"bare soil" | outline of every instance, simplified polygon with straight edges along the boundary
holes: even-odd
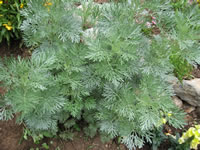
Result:
[[[34,144],[33,140],[30,138],[27,140],[23,140],[23,127],[24,126],[15,124],[15,119],[8,121],[0,121],[0,150],[29,150],[32,148],[38,148],[41,150],[45,150],[42,146],[43,143],[47,143],[47,146],[48,144],[50,150],[54,150],[59,147],[60,149],[61,150],[126,150],[125,146],[116,144],[113,140],[107,143],[102,143],[100,137],[101,136],[96,136],[96,137],[92,139],[88,138],[85,137],[83,133],[79,133],[74,137],[73,141],[66,141],[59,139],[51,139],[47,138],[42,141],[41,144]]]
[[[0,57],[15,57],[19,56],[24,57],[28,57],[30,55],[28,51],[28,47],[27,49],[26,47],[22,45],[23,46],[19,46],[19,42],[20,43],[22,42],[18,40],[14,40],[10,42],[12,43],[8,46],[6,42],[4,40],[1,44],[0,42]]]

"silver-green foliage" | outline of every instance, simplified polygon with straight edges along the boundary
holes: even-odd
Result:
[[[24,35],[24,41],[26,42],[27,46],[36,46],[44,42],[45,41],[52,42],[59,41],[57,40],[64,42],[69,40],[76,43],[80,41],[80,37],[79,35],[81,31],[81,23],[79,19],[79,18],[74,11],[74,7],[75,7],[72,2],[65,3],[60,0],[56,1],[58,2],[53,2],[53,5],[49,5],[45,6],[45,1],[37,0],[35,1],[30,1],[28,4],[27,9],[25,9],[21,12],[22,14],[26,19],[21,26],[21,30],[23,31]]]
[[[98,130],[104,135],[109,135],[110,138],[121,137],[121,142],[125,144],[130,149],[143,146],[145,142],[151,142],[153,135],[153,130],[162,124],[161,119],[165,118],[169,124],[177,128],[182,127],[184,114],[172,103],[171,98],[173,91],[167,81],[168,77],[172,76],[173,66],[170,62],[170,56],[175,45],[180,47],[181,53],[190,63],[198,62],[199,44],[197,40],[191,35],[196,35],[195,31],[199,28],[198,21],[193,19],[198,17],[191,8],[187,8],[192,17],[188,18],[187,23],[180,27],[179,21],[184,21],[185,12],[176,12],[171,8],[170,3],[164,3],[160,0],[154,0],[153,3],[148,1],[139,5],[139,1],[128,1],[124,3],[112,3],[100,5],[95,4],[95,10],[93,16],[92,24],[94,25],[91,35],[84,36],[87,32],[81,23],[85,23],[88,13],[84,14],[86,11],[76,8],[72,1],[52,1],[52,5],[49,9],[45,8],[40,0],[29,1],[28,8],[21,12],[26,19],[23,23],[21,28],[24,33],[24,39],[27,45],[37,47],[30,59],[6,59],[0,62],[0,79],[7,91],[1,101],[1,108],[0,119],[10,119],[14,113],[18,115],[18,121],[23,122],[33,131],[50,131],[55,134],[58,130],[58,123],[63,124],[66,129],[70,128],[79,120],[83,120],[88,123],[88,127],[84,128],[88,136],[94,136]],[[146,36],[143,31],[144,25],[148,19],[144,15],[147,6],[153,9],[153,15],[158,18],[157,23],[161,31],[160,35]],[[137,20],[138,16],[144,20],[141,24]],[[166,20],[166,25],[164,28],[162,20]],[[171,24],[168,19],[172,19],[175,24]],[[89,4],[83,2],[85,7]],[[99,17],[94,17],[96,13]],[[82,13],[81,17],[77,16]],[[191,30],[187,29],[192,26]],[[170,112],[171,116],[167,115]]]

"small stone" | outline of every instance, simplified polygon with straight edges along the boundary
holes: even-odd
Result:
[[[178,96],[173,96],[172,99],[174,103],[178,108],[182,108],[183,104],[182,100],[177,97]]]
[[[193,120],[193,117],[189,115],[186,115],[185,117],[185,121],[186,119],[189,125]]]
[[[178,78],[177,78],[173,76],[168,76],[167,78],[167,82],[171,84],[173,87],[176,83],[177,85],[177,82],[179,82]]]
[[[189,107],[185,110],[187,113],[190,113],[194,111],[195,109],[195,107],[191,106]]]
[[[76,8],[83,10],[83,9],[82,5],[80,5]]]
[[[182,100],[195,107],[200,107],[200,79],[198,78],[194,78],[196,79],[188,80],[183,80],[182,83],[177,82],[176,84],[173,84],[174,91],[177,96],[181,98],[181,100]]]
[[[126,149],[125,145],[121,144],[120,144],[118,148],[120,149],[118,150],[126,150]]]

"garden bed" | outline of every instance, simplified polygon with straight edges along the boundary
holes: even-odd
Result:
[[[200,64],[199,42],[198,35],[200,13],[198,2],[174,1],[135,1],[113,0],[109,4],[107,0],[88,1],[72,2],[52,0],[35,0],[33,1],[21,1],[12,5],[23,19],[22,23],[18,20],[20,27],[13,23],[6,13],[1,15],[3,19],[1,27],[4,31],[9,47],[4,42],[0,46],[0,69],[0,120],[9,120],[0,123],[1,147],[6,150],[41,150],[45,149],[60,150],[135,150],[137,146],[143,150],[178,150],[187,150],[191,148],[197,149],[197,145],[200,144],[200,108],[200,86],[200,74],[199,67],[194,70],[194,64]],[[24,47],[18,48],[19,41],[10,42],[9,34],[11,38],[17,26],[19,34],[23,33],[23,40],[25,45],[31,49]],[[2,1],[2,9],[9,11],[8,1]],[[20,121],[20,125],[15,124]]]
[[[41,141],[40,144],[35,144],[30,136],[27,141],[23,139],[24,134],[23,133],[24,128],[23,124],[17,125],[15,119],[7,121],[0,121],[0,150],[28,150],[32,148],[40,148],[40,150],[46,149],[41,145],[44,143],[48,144],[50,150],[55,150],[56,148],[60,148],[60,150],[128,150],[123,144],[120,144],[115,140],[109,142],[103,143],[100,136],[98,135],[93,138],[90,138],[84,135],[82,131],[75,133],[73,140],[67,140],[51,138],[46,138]],[[182,109],[187,113],[186,118],[187,125],[182,129],[175,129],[168,125],[165,125],[163,130],[164,134],[169,133],[173,135],[177,133],[182,133],[195,124],[200,124],[200,113],[197,109],[191,110],[191,106],[184,102],[183,101],[183,105]],[[9,48],[5,43],[0,44],[0,57],[9,57],[13,56],[15,57],[19,56],[26,57],[30,55],[26,47],[19,48],[19,41],[15,41]],[[167,150],[170,146],[170,141],[165,141],[160,146],[159,150]],[[193,70],[192,75],[198,79],[200,76],[200,69],[198,68]],[[147,144],[143,148],[137,150],[150,150],[152,145]],[[6,91],[0,87],[0,94],[2,94]]]

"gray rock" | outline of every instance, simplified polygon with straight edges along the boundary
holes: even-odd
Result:
[[[178,82],[175,84],[173,84],[174,91],[176,95],[189,104],[196,107],[196,106],[200,106],[200,79],[196,78],[197,79],[187,80],[183,80],[182,84]]]
[[[167,80],[168,83],[172,85],[178,84],[176,83],[179,81],[178,78],[177,78],[173,76],[166,76]]]
[[[178,96],[173,96],[172,99],[174,103],[177,107],[182,108],[183,104],[182,100],[177,97]]]

